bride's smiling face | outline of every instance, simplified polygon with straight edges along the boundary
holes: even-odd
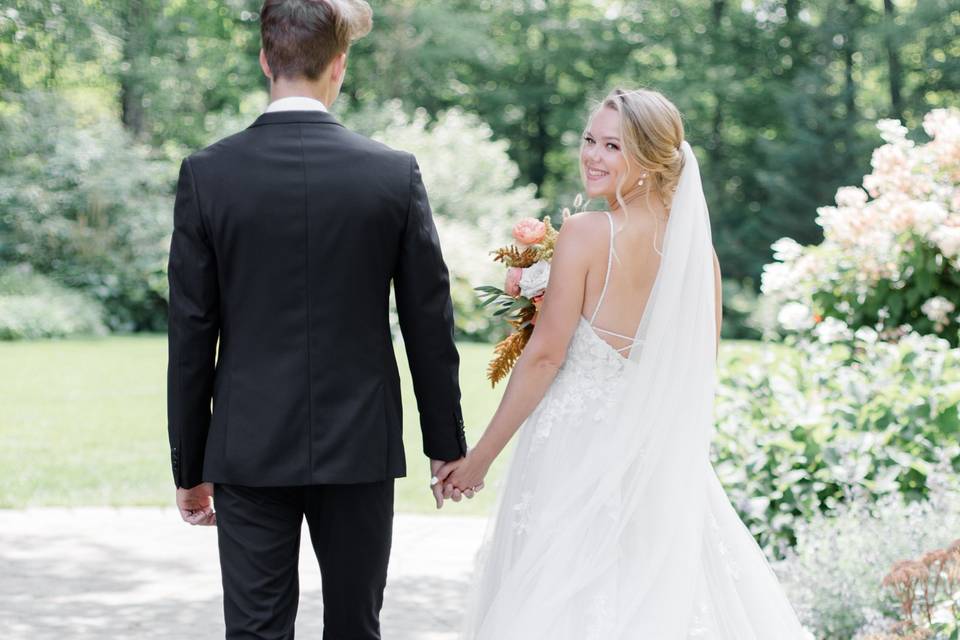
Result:
[[[617,186],[623,179],[622,194],[629,190],[629,185],[637,183],[632,174],[639,174],[638,167],[629,167],[622,150],[623,146],[620,136],[620,115],[615,109],[604,107],[595,114],[589,123],[582,140],[580,156],[581,167],[586,193],[589,198],[603,197],[615,201]]]

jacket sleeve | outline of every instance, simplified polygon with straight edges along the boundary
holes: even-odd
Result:
[[[454,323],[448,271],[442,256],[437,232],[417,162],[410,156],[410,193],[406,224],[403,234],[394,282],[397,310],[419,411],[424,453],[431,459],[450,461],[464,456],[467,450],[461,409],[458,377],[459,357],[454,341]]]
[[[219,290],[215,255],[201,218],[196,185],[189,159],[185,159],[181,165],[174,209],[174,221],[168,268],[169,288],[169,318],[168,341],[169,348],[167,401],[168,417],[168,431],[174,480],[177,487],[190,488],[202,482],[204,452],[210,424],[216,348],[220,329],[219,304]]]

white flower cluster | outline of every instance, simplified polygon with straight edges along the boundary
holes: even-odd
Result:
[[[812,328],[815,324],[812,310],[805,304],[798,302],[789,302],[782,307],[777,316],[778,323],[786,329],[792,331],[803,331]]]
[[[949,314],[953,312],[956,308],[955,304],[942,296],[937,296],[927,300],[921,307],[921,310],[928,319],[935,324],[936,332],[941,332],[946,325],[950,323]]]
[[[828,343],[849,340],[853,338],[853,333],[843,321],[832,317],[827,317],[815,327],[813,333],[822,343]]]
[[[923,128],[931,140],[918,144],[907,138],[907,129],[897,120],[880,120],[877,126],[885,143],[874,151],[871,162],[872,172],[864,177],[862,186],[841,187],[836,194],[836,205],[819,207],[816,221],[823,228],[824,241],[818,246],[802,246],[787,237],[772,244],[776,262],[765,265],[762,277],[762,291],[782,302],[793,301],[808,307],[813,292],[846,287],[860,300],[865,300],[879,280],[889,280],[894,288],[910,286],[909,279],[914,270],[911,260],[917,255],[918,243],[923,243],[937,251],[953,270],[960,270],[960,108],[945,108],[931,111],[924,119]],[[780,313],[780,323],[785,329],[800,330],[811,328],[798,306],[784,306]],[[934,298],[925,305],[924,314],[942,328],[949,323],[945,306]]]

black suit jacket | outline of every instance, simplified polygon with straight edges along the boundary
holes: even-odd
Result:
[[[290,111],[263,114],[251,127],[185,159],[180,170],[169,264],[168,431],[176,486],[188,488],[205,481],[255,486],[296,486],[316,484],[372,482],[405,475],[399,376],[389,329],[388,304],[391,280],[417,400],[426,456],[449,461],[466,454],[448,276],[417,163],[412,156],[351,133],[326,112]]]

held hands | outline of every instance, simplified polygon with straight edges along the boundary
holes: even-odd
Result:
[[[482,455],[475,449],[470,449],[466,456],[455,461],[445,463],[441,461],[431,461],[431,469],[433,476],[431,480],[431,488],[437,502],[437,509],[441,508],[444,500],[449,498],[458,503],[463,497],[470,499],[484,487],[484,479],[492,462]]]
[[[213,483],[203,483],[189,489],[177,488],[176,493],[176,503],[181,516],[184,521],[192,525],[211,526],[216,524],[216,516],[212,505]]]

